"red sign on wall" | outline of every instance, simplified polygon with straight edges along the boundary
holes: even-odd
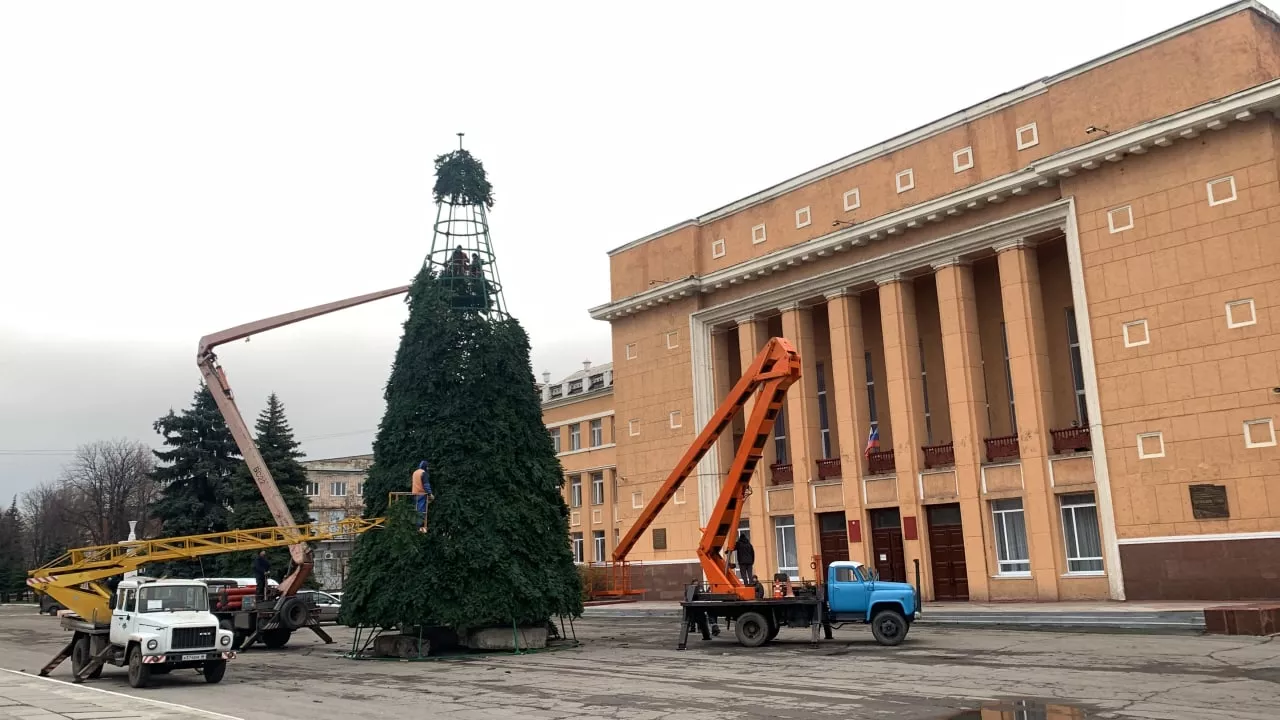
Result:
[[[917,524],[917,520],[915,516],[905,516],[903,519],[903,535],[905,540],[918,540]]]
[[[848,520],[848,543],[862,542],[860,526],[860,522],[858,519]]]

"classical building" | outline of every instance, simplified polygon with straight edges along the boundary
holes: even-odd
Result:
[[[1277,180],[1280,92],[1280,23],[1261,4],[1244,1],[926,125],[609,252],[612,298],[590,314],[611,324],[615,358],[613,406],[574,410],[561,447],[597,416],[610,445],[616,412],[617,490],[604,460],[584,463],[602,468],[623,528],[630,524],[764,342],[773,335],[790,339],[803,358],[803,378],[792,389],[747,503],[746,523],[755,538],[757,571],[812,578],[832,559],[861,559],[886,578],[913,580],[918,566],[927,598],[989,600],[1252,598],[1280,595],[1280,457],[1274,425],[1280,406],[1280,191]],[[694,548],[734,448],[730,440],[703,460],[687,500],[666,509],[631,557],[697,576]],[[610,528],[604,501],[600,518],[580,516],[574,533]],[[583,439],[561,459],[592,451]]]
[[[613,365],[608,364],[597,366],[584,361],[583,369],[553,384],[548,373],[544,373],[541,387],[543,418],[565,473],[564,497],[570,508],[570,543],[577,563],[597,563],[607,561],[619,538],[617,483],[614,453],[616,438],[613,405]]]

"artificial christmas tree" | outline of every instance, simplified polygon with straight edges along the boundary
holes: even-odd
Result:
[[[568,544],[568,509],[561,495],[563,474],[541,417],[540,401],[529,359],[529,340],[521,325],[507,314],[489,237],[486,211],[493,196],[481,163],[463,149],[437,158],[437,220],[431,251],[408,292],[409,315],[385,392],[386,408],[374,446],[374,459],[365,488],[367,515],[388,515],[388,529],[363,535],[357,543],[345,585],[342,621],[349,625],[391,627],[445,627],[462,633],[482,627],[544,626],[551,617],[582,613],[579,580]],[[426,533],[415,533],[411,497],[392,502],[392,493],[408,493],[412,469],[427,459],[435,498],[429,508]]]

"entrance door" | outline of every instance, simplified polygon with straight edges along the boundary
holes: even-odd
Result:
[[[899,510],[895,508],[884,508],[869,511],[872,530],[872,547],[874,558],[874,565],[881,579],[888,581],[903,582],[907,581],[902,531]]]
[[[818,520],[820,535],[820,549],[822,565],[820,578],[824,581],[828,576],[828,568],[833,561],[849,560],[848,541],[845,516],[843,512],[818,513]]]
[[[928,506],[927,512],[929,541],[934,592],[936,600],[968,601],[969,597],[960,508],[958,504]]]

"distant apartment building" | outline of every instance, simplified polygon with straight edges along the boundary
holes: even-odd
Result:
[[[364,505],[363,489],[367,472],[373,461],[372,454],[345,457],[303,461],[308,477],[307,492],[312,523],[325,524],[362,514]],[[325,541],[315,550],[313,572],[324,590],[337,591],[342,589],[347,572],[347,567],[355,538]]]
[[[585,361],[582,369],[554,383],[546,372],[541,386],[543,418],[565,473],[564,497],[570,509],[570,544],[577,564],[607,561],[619,538],[617,480],[614,452],[616,437],[613,407],[613,364],[594,366]]]

